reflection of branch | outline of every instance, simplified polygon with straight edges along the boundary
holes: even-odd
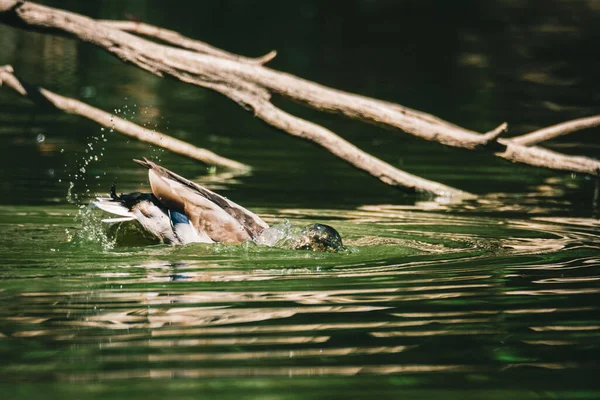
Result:
[[[240,184],[239,178],[248,175],[249,171],[237,170],[225,170],[223,171],[219,171],[214,173],[204,174],[194,178],[193,181],[200,184],[213,191],[226,190],[233,184]]]
[[[561,123],[559,124],[544,128],[538,130],[521,136],[511,138],[512,142],[523,145],[528,146],[534,145],[542,142],[580,130],[596,127],[600,125],[600,116],[591,116]]]
[[[201,41],[188,38],[174,31],[139,22],[129,21],[122,21],[102,20],[101,23],[108,27],[157,39],[175,46],[201,53],[252,64],[264,64],[272,60],[278,54],[274,50],[258,58],[249,58],[224,51]]]
[[[100,125],[120,132],[126,135],[137,139],[195,159],[208,164],[239,170],[246,170],[250,168],[239,162],[222,157],[205,149],[199,148],[177,139],[158,132],[152,131],[112,114],[103,111],[71,98],[64,97],[43,88],[35,87],[24,82],[15,76],[11,66],[1,66],[0,71],[0,86],[5,85],[20,94],[27,97],[36,103],[44,105],[49,105],[71,114],[79,115],[94,121]]]

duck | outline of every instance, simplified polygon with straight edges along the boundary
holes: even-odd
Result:
[[[161,166],[145,157],[143,160],[133,159],[135,163],[147,169],[151,192],[145,193],[137,192],[117,195],[114,183],[110,190],[110,197],[98,197],[94,204],[100,209],[115,216],[102,220],[109,223],[137,221],[142,228],[162,243],[174,245],[184,245],[192,243],[212,243],[241,244],[248,241],[265,245],[265,237],[274,236],[271,227],[256,214],[226,198]],[[338,231],[329,225],[315,223],[304,227],[292,242],[291,247],[295,249],[325,252],[336,252],[343,248],[342,240]]]

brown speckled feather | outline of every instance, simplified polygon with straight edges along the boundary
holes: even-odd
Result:
[[[225,243],[241,243],[247,240],[256,238],[268,225],[255,214],[231,201],[148,160],[133,160],[137,163],[149,169],[149,179],[153,194],[168,208],[184,213],[195,227],[200,231],[206,232],[212,240]]]

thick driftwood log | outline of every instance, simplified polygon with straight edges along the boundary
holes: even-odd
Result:
[[[158,75],[170,75],[180,80],[216,90],[247,106],[251,106],[258,117],[280,129],[323,145],[331,132],[325,129],[295,118],[273,118],[270,113],[274,108],[281,117],[285,114],[269,103],[270,93],[277,93],[320,110],[340,113],[352,118],[396,128],[418,137],[455,147],[488,151],[503,159],[535,166],[594,175],[600,175],[600,162],[586,157],[573,157],[535,147],[528,147],[511,140],[498,137],[507,130],[504,124],[486,134],[479,134],[444,121],[434,116],[394,104],[340,91],[259,65],[213,54],[203,54],[155,43],[115,29],[107,24],[79,15],[27,2],[18,2],[14,0],[0,0],[0,21],[29,29],[65,33],[87,42],[95,44],[129,62]],[[380,170],[373,170],[373,165],[366,161],[367,153],[359,153],[351,163],[390,184],[441,194],[462,194],[448,186],[444,192],[417,180],[406,182],[396,180],[388,176],[382,179]]]
[[[85,117],[107,128],[115,130],[125,135],[200,161],[207,164],[214,165],[236,170],[247,171],[250,167],[236,161],[222,157],[208,150],[196,147],[187,143],[159,132],[149,130],[119,117],[88,105],[77,100],[59,95],[43,88],[35,87],[24,82],[15,76],[11,66],[0,66],[0,86],[9,87],[18,93],[29,98],[37,104],[50,105],[65,112]]]

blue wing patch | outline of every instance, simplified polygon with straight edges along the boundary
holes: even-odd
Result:
[[[183,224],[189,224],[189,220],[186,216],[185,214],[175,211],[170,210],[170,212],[169,212],[172,225]]]

